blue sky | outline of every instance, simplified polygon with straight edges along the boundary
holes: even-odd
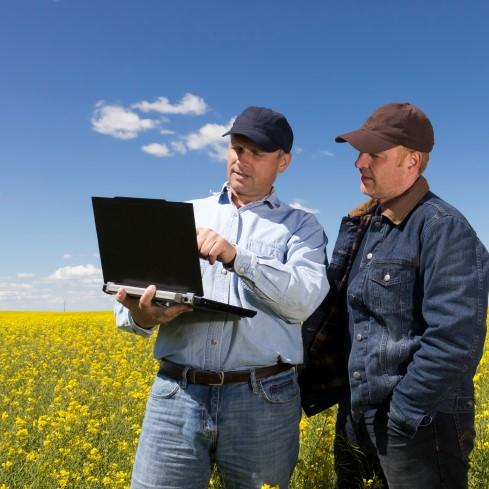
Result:
[[[333,143],[336,134],[357,128],[375,108],[389,101],[409,101],[420,106],[433,121],[436,142],[426,175],[434,192],[462,210],[485,244],[489,246],[488,201],[487,115],[489,111],[488,4],[482,1],[358,0],[307,2],[269,0],[228,1],[4,0],[0,3],[0,310],[74,310],[109,309],[112,301],[101,292],[100,264],[90,201],[91,195],[128,195],[183,200],[203,196],[220,188],[225,178],[221,132],[246,105],[268,106],[286,114],[295,132],[293,165],[276,181],[281,199],[314,210],[329,236],[331,253],[341,217],[364,199],[353,164],[356,154],[350,146]]]

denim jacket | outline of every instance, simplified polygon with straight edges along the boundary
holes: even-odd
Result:
[[[335,377],[332,368],[342,369],[340,365],[330,366],[328,371],[316,371],[321,364],[316,352],[324,351],[323,339],[329,336],[340,338],[346,327],[345,312],[346,303],[354,322],[353,342],[347,370],[353,416],[358,419],[367,408],[389,402],[389,424],[395,430],[407,436],[413,436],[421,422],[426,422],[438,412],[470,411],[474,409],[473,376],[482,353],[485,337],[489,276],[489,254],[461,213],[429,191],[426,180],[422,176],[408,191],[388,205],[379,216],[372,215],[376,202],[370,201],[356,209],[343,219],[328,273],[332,289],[322,305],[327,304],[329,295],[336,294],[335,305],[329,300],[329,306],[344,312],[335,315],[341,323],[330,322],[325,332],[324,324],[311,318],[304,328],[306,352],[305,381],[302,386],[306,412],[328,404],[324,399],[330,400],[328,391],[307,380]],[[346,290],[345,276],[349,273],[355,250],[368,226],[368,232],[359,271]]]

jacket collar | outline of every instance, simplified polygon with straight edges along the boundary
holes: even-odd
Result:
[[[407,216],[419,202],[429,191],[429,187],[428,183],[424,177],[420,176],[412,186],[401,195],[385,203],[382,207],[382,215],[389,219],[393,224],[398,225],[402,223]],[[367,214],[371,214],[378,205],[378,200],[371,199],[358,206],[349,213],[349,217],[359,217]]]

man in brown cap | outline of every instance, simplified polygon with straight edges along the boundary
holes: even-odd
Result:
[[[474,393],[473,378],[484,344],[489,283],[489,254],[462,214],[430,191],[426,180],[422,175],[434,143],[433,128],[427,116],[417,107],[409,103],[391,103],[377,109],[360,129],[337,136],[336,142],[349,142],[359,153],[354,166],[360,171],[360,190],[371,198],[343,219],[328,272],[331,289],[323,303],[303,327],[307,361],[301,379],[303,406],[307,414],[314,414],[338,400],[342,392],[338,372],[345,371],[346,394],[339,405],[335,446],[337,488],[363,488],[363,479],[372,477],[370,470],[376,464],[380,466],[390,489],[437,488],[467,488],[468,458],[474,443]],[[334,365],[331,359],[338,358],[339,333],[343,333],[346,352],[343,368]]]

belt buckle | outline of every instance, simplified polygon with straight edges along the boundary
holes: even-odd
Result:
[[[222,386],[224,383],[224,376],[225,376],[223,371],[216,371],[211,373],[216,374],[218,374],[220,379],[219,383],[210,383],[207,385],[212,386]]]

